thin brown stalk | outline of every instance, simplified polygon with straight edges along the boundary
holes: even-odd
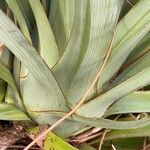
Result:
[[[102,147],[106,134],[108,131],[108,129],[105,129],[100,140],[99,149],[100,150],[102,149]]]
[[[112,40],[109,47],[104,60],[102,65],[95,78],[89,88],[79,102],[72,110],[63,117],[57,121],[48,129],[41,134],[33,141],[23,150],[27,150],[32,146],[38,141],[42,138],[44,137],[51,131],[66,119],[72,115],[84,102],[87,97],[93,88],[95,84],[99,78],[103,70],[110,55],[111,54],[112,46],[114,38],[114,33],[112,39]]]
[[[106,133],[110,131],[110,129],[106,129],[103,134],[101,138],[99,146],[99,150],[101,150],[104,139],[106,135]],[[114,120],[115,120],[116,122],[117,118],[118,120],[121,115],[120,113]],[[114,148],[115,148],[113,144],[111,144],[112,148]],[[113,150],[114,150],[115,149],[113,149]]]
[[[126,0],[126,1],[129,5],[133,7],[134,5],[128,0]]]
[[[111,144],[112,150],[117,150],[114,145],[115,144]]]
[[[86,138],[81,140],[80,142],[79,140],[79,144],[83,143],[94,138],[101,136],[103,133],[104,132],[101,132],[97,133]],[[110,130],[107,130],[108,133]]]
[[[79,141],[78,144],[85,143],[87,141],[100,136],[104,133],[101,132],[99,133],[97,133],[88,137],[85,138]]]
[[[150,149],[150,145],[149,143],[146,147],[146,150],[149,150]]]
[[[150,52],[150,49],[146,49],[144,52],[132,60],[128,63],[126,64],[122,67],[120,72],[123,72],[126,68],[130,66],[135,62],[141,58],[146,54],[149,52]]]
[[[92,128],[79,134],[74,137],[71,141],[74,142],[80,143],[80,141],[81,141],[89,137],[90,137],[95,134],[99,132],[102,128],[98,127],[94,127],[96,128]]]
[[[80,144],[92,139],[93,138],[95,138],[103,134],[101,133],[103,132],[98,132],[103,129],[99,127],[94,127],[96,128],[92,128],[82,133],[81,133],[75,137],[73,137],[75,138],[70,141],[78,144]],[[117,116],[114,120],[117,120],[121,115],[121,114]]]
[[[147,140],[147,138],[145,136],[143,142],[143,146],[142,150],[146,150]]]

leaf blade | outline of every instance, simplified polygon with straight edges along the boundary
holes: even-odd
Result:
[[[45,13],[43,8],[39,0],[29,0],[30,5],[34,14],[35,20],[36,20],[36,24],[38,29],[39,37],[40,49],[40,53],[43,58],[50,68],[52,68],[56,63],[58,59],[59,58],[57,45],[55,41],[51,27]],[[48,55],[49,54],[51,55]]]
[[[109,108],[108,109],[105,114],[105,116],[114,115],[112,114],[128,113],[136,113],[149,112],[150,110],[149,106],[150,92],[146,92],[142,91],[144,92],[134,92],[130,94],[119,100],[115,103]]]
[[[137,46],[141,39],[149,32],[150,28],[150,14],[149,10],[150,2],[149,0],[141,0],[143,1],[139,1],[129,12],[119,23],[117,26],[115,33],[114,42],[112,49],[112,54],[109,60],[107,65],[104,70],[102,76],[101,76],[103,80],[100,80],[98,86],[99,90],[102,89],[102,85],[103,85],[115,75],[122,64],[128,56],[133,49]],[[141,8],[145,8],[143,12]],[[131,21],[131,18],[135,18],[133,19]]]
[[[141,72],[125,81],[117,86],[113,88],[107,92],[86,103],[79,108],[79,110],[77,110],[77,114],[88,117],[102,117],[109,106],[111,105],[120,98],[121,98],[126,95],[132,92],[133,91],[138,89],[149,84],[150,82],[149,73],[150,75],[150,67],[149,67],[145,69],[141,71]]]
[[[17,120],[15,121],[19,120],[17,121],[21,120],[25,120],[24,121],[26,120],[29,121],[30,120],[28,116],[23,112],[14,106],[6,103],[0,103],[0,120]]]
[[[60,103],[61,99],[63,102],[61,103],[65,105],[62,106],[61,104],[61,108],[59,107],[61,109],[63,110],[66,109],[64,96],[63,95],[57,82],[51,71],[44,61],[42,59],[35,50],[31,44],[21,33],[13,23],[5,16],[1,10],[0,12],[1,19],[0,24],[0,40],[3,41],[6,46],[11,50],[18,59],[22,61],[22,62],[33,75],[40,84],[47,90],[51,91],[51,100],[56,101],[54,108],[58,109],[58,106],[61,102]]]

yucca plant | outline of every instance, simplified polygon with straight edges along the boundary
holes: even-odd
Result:
[[[74,112],[55,128],[53,132],[63,138],[67,138],[78,134],[92,127],[97,127],[111,129],[118,129],[109,133],[106,139],[111,140],[119,138],[126,133],[126,137],[149,136],[149,132],[142,132],[149,130],[150,118],[146,118],[139,120],[135,120],[127,115],[121,116],[119,122],[113,119],[119,114],[140,113],[144,112],[146,113],[150,112],[150,92],[141,90],[140,89],[150,84],[150,9],[150,0],[136,0],[130,2],[134,5],[132,7],[127,1],[119,0],[32,0],[8,0],[4,1],[0,1],[0,41],[1,45],[0,74],[0,120],[19,120],[29,128],[35,123],[40,125],[47,124],[51,125],[74,109]],[[82,149],[94,149],[87,145],[83,145]],[[129,135],[129,130],[138,134]],[[97,141],[90,143],[94,145]]]

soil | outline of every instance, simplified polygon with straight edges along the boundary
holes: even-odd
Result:
[[[32,140],[28,137],[26,133],[23,129],[23,127],[15,122],[1,121],[0,122],[0,150],[23,150]],[[36,145],[29,150],[43,150],[40,148]]]

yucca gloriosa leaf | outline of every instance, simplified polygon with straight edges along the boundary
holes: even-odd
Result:
[[[43,124],[47,123],[52,124],[75,106],[83,96],[91,84],[102,64],[114,34],[114,39],[112,48],[112,52],[102,73],[97,83],[85,101],[72,117],[67,120],[54,131],[62,136],[67,137],[80,130],[88,126],[96,126],[119,129],[124,128],[135,128],[144,126],[150,124],[150,119],[148,119],[132,122],[128,121],[122,122],[109,121],[102,118],[108,115],[119,113],[149,112],[148,101],[149,98],[145,97],[145,93],[135,100],[131,98],[136,94],[131,92],[150,84],[150,53],[149,49],[150,27],[150,0],[141,0],[137,2],[135,6],[130,9],[123,18],[120,18],[121,10],[123,7],[123,0],[64,0],[64,2],[57,0],[53,0],[46,6],[38,0],[27,0],[23,6],[19,0],[6,0],[9,6],[19,27],[15,26],[1,10],[0,13],[0,40],[15,56],[13,64],[12,76],[9,70],[6,66],[5,71],[9,77],[3,75],[1,70],[0,77],[13,87],[14,93],[18,88],[24,108],[14,103],[18,109],[24,110],[25,109],[32,119],[39,124]],[[134,110],[129,103],[130,99],[136,105]],[[4,69],[2,61],[0,70]],[[2,98],[4,102],[4,95],[1,94]],[[19,100],[15,94],[15,100]],[[118,111],[118,107],[122,109]]]

